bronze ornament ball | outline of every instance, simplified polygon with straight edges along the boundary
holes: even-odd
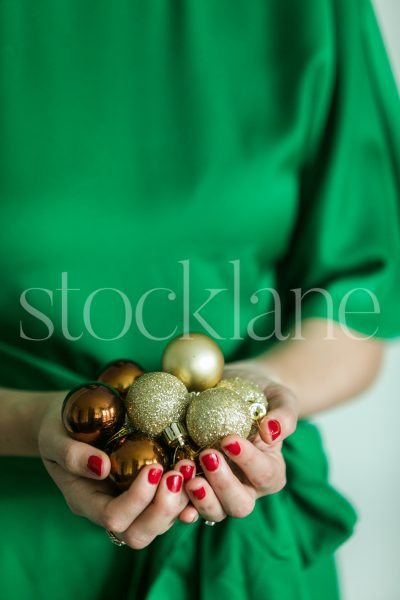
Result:
[[[101,446],[122,426],[125,416],[125,409],[119,393],[111,387],[103,383],[92,382],[75,387],[69,392],[64,400],[62,408],[62,419],[65,429],[75,439],[82,442]]]
[[[202,391],[215,386],[221,379],[224,368],[224,357],[222,352],[216,342],[206,335],[199,333],[191,333],[186,336],[181,336],[174,339],[169,343],[164,352],[162,360],[162,367],[163,371],[170,373],[180,379],[185,385],[189,391]]]
[[[169,461],[167,452],[158,442],[141,434],[134,433],[123,437],[118,440],[109,455],[111,464],[110,478],[117,487],[122,491],[128,489],[142,468],[148,465],[159,463],[164,469],[168,468]]]
[[[144,374],[143,368],[135,362],[130,360],[120,359],[110,363],[102,370],[97,379],[99,381],[107,384],[115,388],[124,396],[129,388],[137,378]]]

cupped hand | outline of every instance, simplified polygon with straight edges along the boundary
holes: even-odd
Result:
[[[60,417],[63,398],[50,403],[43,417],[38,434],[39,450],[45,466],[51,476],[63,494],[68,505],[73,513],[87,518],[100,526],[113,532],[121,540],[131,547],[136,549],[143,548],[152,542],[155,537],[167,531],[173,524],[188,504],[188,497],[183,485],[184,478],[193,477],[195,464],[185,460],[177,464],[175,470],[163,474],[162,466],[158,464],[150,465],[143,468],[128,490],[118,496],[110,481],[105,480],[109,474],[111,465],[108,455],[90,445],[73,440],[65,431]],[[189,506],[181,520],[192,523],[197,517],[197,511]]]
[[[249,378],[261,385],[268,400],[268,414],[260,421],[258,433],[252,441],[241,438],[236,435],[231,435],[223,439],[220,444],[220,449],[208,449],[199,454],[204,473],[204,477],[196,476],[186,484],[186,491],[194,507],[205,520],[218,522],[229,516],[239,518],[249,515],[253,511],[257,498],[278,492],[286,485],[285,463],[282,453],[282,443],[296,428],[298,412],[296,398],[290,390],[282,385],[271,381],[263,374],[263,370],[249,362],[229,365],[226,369],[225,376],[232,377],[237,376]],[[189,506],[181,514],[182,519],[189,518]]]
[[[63,494],[68,505],[73,513],[87,518],[100,526],[113,532],[122,541],[132,548],[138,549],[146,547],[158,536],[169,530],[178,518],[185,523],[193,523],[200,515],[206,520],[218,522],[229,516],[241,518],[251,513],[258,498],[281,490],[285,484],[285,465],[281,450],[283,440],[295,430],[297,421],[297,405],[295,397],[289,389],[266,378],[262,370],[250,363],[230,364],[226,369],[225,375],[231,377],[238,376],[250,378],[261,385],[270,405],[267,415],[259,424],[259,431],[252,441],[232,435],[222,440],[219,449],[208,449],[199,454],[204,476],[196,476],[195,464],[187,459],[175,464],[174,470],[164,473],[161,465],[150,465],[143,468],[128,490],[118,495],[111,482],[107,480],[111,467],[108,455],[93,446],[73,440],[65,431],[60,417],[63,396],[59,395],[48,407],[41,421],[38,437],[40,454],[49,473]]]

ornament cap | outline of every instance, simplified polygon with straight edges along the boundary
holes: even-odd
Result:
[[[164,429],[163,434],[164,440],[167,442],[168,446],[173,446],[178,444],[179,446],[184,447],[185,445],[185,438],[189,437],[185,426],[181,423],[177,422],[174,422]]]
[[[254,402],[250,404],[250,410],[253,420],[257,421],[263,418],[267,413],[267,407],[265,403],[258,402]]]

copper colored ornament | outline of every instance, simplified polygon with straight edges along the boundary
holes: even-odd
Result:
[[[190,391],[201,391],[215,386],[221,379],[224,367],[224,358],[222,352],[217,344],[208,336],[198,333],[191,333],[186,336],[177,337],[169,343],[164,352],[162,362],[162,367],[164,371],[172,374],[181,380]]]
[[[124,396],[129,388],[137,378],[143,375],[144,371],[140,365],[133,361],[120,359],[122,360],[116,360],[108,364],[102,371],[98,377],[98,381],[105,383],[115,388]]]
[[[94,382],[78,386],[70,391],[65,398],[62,409],[62,421],[69,434],[75,439],[82,442],[101,446],[122,426],[125,416],[125,408],[117,391],[104,383]]]
[[[166,450],[156,441],[141,434],[131,434],[121,438],[115,445],[109,456],[111,464],[110,478],[120,490],[127,490],[140,471],[144,466],[159,463],[164,469],[168,467],[168,458]]]

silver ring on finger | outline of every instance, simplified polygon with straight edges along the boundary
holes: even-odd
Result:
[[[115,545],[119,547],[121,547],[127,545],[124,541],[120,540],[113,532],[109,530],[105,530],[110,541]]]
[[[213,526],[217,523],[215,521],[205,520],[204,523],[205,525],[209,526]]]

